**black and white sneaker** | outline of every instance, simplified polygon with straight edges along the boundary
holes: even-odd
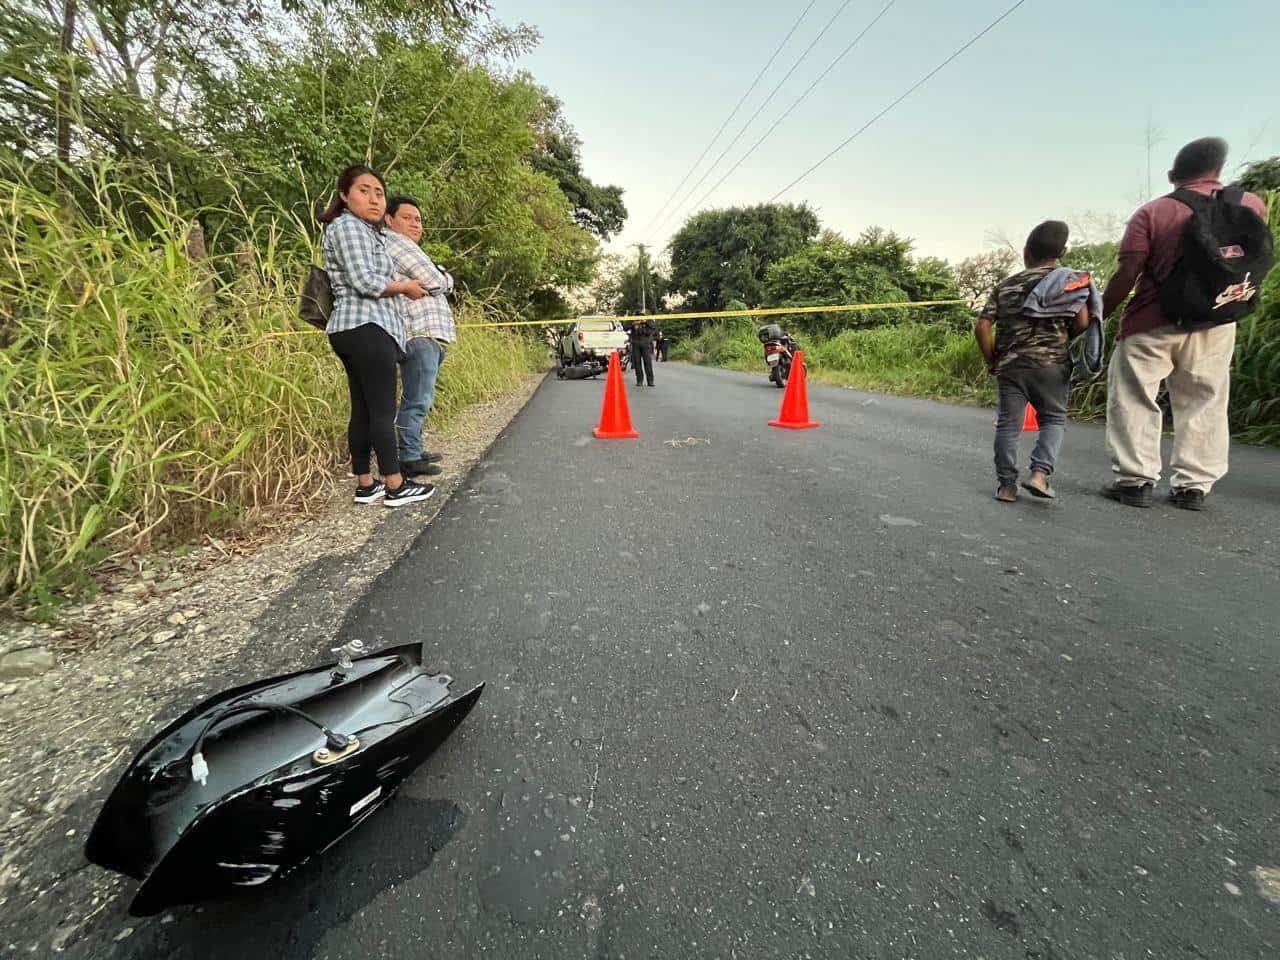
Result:
[[[388,488],[385,493],[384,503],[385,507],[398,507],[427,500],[435,493],[435,486],[429,483],[423,484],[407,479],[402,482],[401,486],[393,490]]]
[[[354,502],[358,504],[371,504],[376,502],[384,497],[387,491],[384,483],[380,481],[375,481],[367,486],[357,486],[354,497]]]

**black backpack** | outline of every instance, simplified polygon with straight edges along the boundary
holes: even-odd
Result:
[[[1263,280],[1274,262],[1273,240],[1267,225],[1254,211],[1243,205],[1243,190],[1228,186],[1210,197],[1182,187],[1167,196],[1191,208],[1192,215],[1186,225],[1179,257],[1170,274],[1157,288],[1158,301],[1167,319],[1182,329],[1195,331],[1241,320],[1256,308]]]
[[[299,301],[299,317],[305,322],[321,330],[325,330],[334,304],[330,277],[324,269],[312,265],[304,282]]]

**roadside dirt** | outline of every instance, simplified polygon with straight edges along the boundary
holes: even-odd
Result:
[[[0,956],[38,956],[70,950],[90,924],[119,926],[122,940],[138,925],[124,914],[135,883],[86,863],[81,849],[101,802],[132,755],[163,722],[208,695],[232,684],[321,663],[352,603],[412,545],[543,380],[539,374],[499,400],[475,406],[460,418],[448,436],[431,436],[429,446],[444,453],[444,474],[431,478],[439,490],[428,503],[399,510],[353,506],[346,474],[330,477],[331,503],[308,519],[282,524],[266,540],[236,544],[212,540],[193,550],[144,558],[105,584],[102,596],[64,612],[55,627],[0,620]],[[372,638],[371,646],[415,638]]]

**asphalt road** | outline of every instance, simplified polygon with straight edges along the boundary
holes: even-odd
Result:
[[[1099,427],[1069,428],[1055,503],[993,501],[990,412],[810,386],[818,430],[794,433],[768,428],[782,395],[759,377],[663,364],[656,389],[628,390],[639,441],[592,440],[603,382],[547,380],[452,503],[362,599],[339,633],[375,644],[422,639],[430,658],[462,681],[489,681],[478,710],[384,810],[328,854],[278,886],[157,921],[93,955],[201,958],[643,957],[1038,958],[1274,958],[1280,955],[1280,905],[1265,900],[1253,870],[1280,867],[1280,453],[1240,447],[1206,514],[1125,508],[1096,496],[1107,469]]]

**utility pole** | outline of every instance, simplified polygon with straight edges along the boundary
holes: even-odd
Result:
[[[647,314],[647,268],[645,258],[645,243],[632,244],[639,249],[639,270],[641,290],[641,315]]]

